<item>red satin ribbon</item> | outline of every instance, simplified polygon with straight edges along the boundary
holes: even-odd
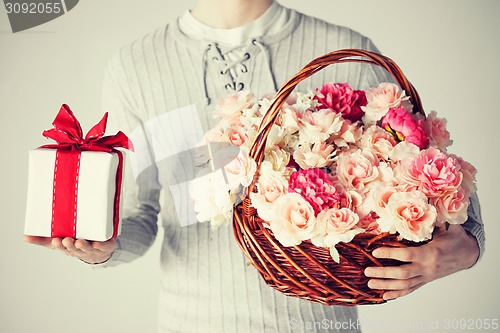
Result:
[[[113,237],[117,236],[119,221],[119,208],[122,182],[123,164],[123,154],[115,148],[124,148],[133,151],[133,144],[124,133],[120,132],[112,136],[103,136],[106,128],[108,114],[106,113],[98,124],[97,124],[83,137],[82,127],[67,104],[63,104],[53,123],[54,128],[44,131],[43,136],[53,139],[58,143],[41,146],[40,148],[46,148],[57,149],[54,171],[52,213],[51,237],[76,237],[76,232],[78,185],[81,151],[98,151],[118,154],[119,161],[116,176],[116,188],[114,200],[113,227]]]

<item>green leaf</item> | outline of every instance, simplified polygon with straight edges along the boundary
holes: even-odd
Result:
[[[330,254],[332,258],[336,263],[340,263],[340,258],[339,253],[335,246],[331,246],[333,247],[330,247]]]

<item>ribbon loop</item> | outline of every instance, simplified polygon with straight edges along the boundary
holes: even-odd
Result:
[[[54,128],[42,132],[43,136],[55,140],[58,144],[54,144],[41,146],[41,148],[66,149],[70,149],[75,148],[82,151],[88,150],[97,151],[105,151],[110,152],[114,148],[124,148],[133,151],[133,144],[125,134],[121,131],[114,135],[110,136],[104,136],[107,124],[108,115],[107,111],[101,120],[95,125],[91,129],[84,138],[80,123],[74,115],[68,105],[63,104],[52,124]]]
[[[104,134],[106,127],[107,123],[108,113],[105,113],[103,117],[100,121],[100,122],[93,126],[89,132],[87,134],[84,141],[88,141],[101,138]]]

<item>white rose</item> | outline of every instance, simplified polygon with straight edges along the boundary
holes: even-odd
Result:
[[[310,91],[306,93],[297,92],[295,101],[292,106],[295,109],[302,114],[307,110],[309,110],[315,107],[317,103],[313,98],[314,97],[314,93]]]
[[[332,139],[336,146],[341,147],[346,147],[350,144],[354,144],[358,142],[361,138],[363,133],[363,129],[357,123],[353,123],[349,120],[343,119],[341,128],[339,132],[331,137],[330,142]]]
[[[335,113],[330,109],[323,109],[313,112],[307,111],[301,119],[302,127],[300,130],[300,139],[301,143],[315,143],[325,141],[333,134],[337,133],[342,129],[343,119],[340,114]]]
[[[217,171],[195,179],[190,182],[189,189],[194,208],[197,213],[196,217],[199,222],[206,222],[210,221],[212,228],[216,228],[223,224],[229,224],[232,220],[234,198],[229,194],[229,190],[226,185],[221,171]]]
[[[276,147],[282,148],[286,146],[290,137],[289,132],[284,128],[275,124],[273,124],[267,138],[266,145],[266,149],[273,149]]]
[[[288,165],[290,161],[290,154],[287,152],[277,147],[273,148],[275,149],[270,149],[265,152],[264,162],[268,161],[273,170],[278,172],[285,173],[285,170]]]
[[[335,154],[335,147],[324,142],[314,144],[310,145],[303,145],[294,151],[293,156],[295,161],[302,169],[317,168],[326,167],[330,165],[333,161]]]

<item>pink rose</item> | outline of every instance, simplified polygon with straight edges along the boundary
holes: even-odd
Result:
[[[344,190],[341,186],[337,186],[337,192],[339,193],[340,197],[340,207],[343,208],[347,208],[351,210],[356,212],[356,209],[363,204],[363,200],[364,200],[363,196],[361,194],[354,190]]]
[[[415,144],[417,146],[421,149],[425,149],[429,143],[424,131],[413,118],[409,112],[401,108],[397,108],[395,109],[390,109],[386,115],[382,119],[382,127],[394,135],[400,141],[404,141]]]
[[[227,177],[228,183],[230,190],[233,190],[237,188],[241,185],[245,187],[249,186],[253,179],[255,173],[257,169],[256,163],[249,155],[248,149],[245,147],[241,147],[240,151],[237,157],[235,158],[227,164],[224,165],[224,170]]]
[[[428,203],[428,198],[421,191],[414,191],[410,192],[397,192],[391,195],[388,201],[387,206],[383,213],[378,220],[378,224],[383,232],[388,232],[393,233],[398,232],[401,238],[412,241],[418,242],[430,239],[434,228],[437,215],[436,208]]]
[[[448,193],[436,198],[432,200],[433,205],[436,207],[438,216],[438,221],[443,223],[447,222],[451,224],[461,224],[465,222],[468,218],[468,214],[467,210],[469,203],[469,198],[464,189],[460,188],[457,192]]]
[[[364,111],[360,108],[368,103],[367,102],[365,92],[361,90],[354,90],[346,83],[325,83],[321,88],[316,90],[316,94],[313,98],[318,101],[319,105],[333,110],[334,112],[342,114],[343,117],[354,122],[359,120],[363,117]]]
[[[234,94],[228,95],[220,99],[215,109],[215,115],[224,118],[230,118],[239,117],[244,109],[249,108],[254,102],[255,96],[251,92],[247,91],[241,91]]]
[[[424,130],[426,135],[429,139],[430,145],[435,146],[444,151],[449,146],[454,142],[450,138],[450,134],[446,127],[447,122],[446,119],[440,118],[437,117],[437,113],[434,110],[427,115],[426,120],[422,120],[422,126]]]
[[[247,140],[248,139],[247,134],[247,130],[242,126],[235,125],[225,129],[224,134],[224,136],[226,136],[228,141],[237,146],[242,146]]]
[[[405,161],[398,167],[403,169],[400,173],[405,181],[410,184],[417,186],[428,198],[436,198],[448,192],[455,192],[462,183],[463,175],[460,171],[460,166],[458,162],[455,158],[448,156],[435,147],[431,147],[422,151],[410,161]]]
[[[358,227],[359,216],[352,211],[346,208],[330,208],[332,209],[325,210],[319,213],[316,219],[316,229],[319,233],[312,239],[312,243],[317,246],[326,247],[331,247],[341,242],[349,242],[358,234],[364,231],[364,229]]]
[[[325,172],[320,169],[314,168],[304,170],[300,170],[292,173],[289,180],[288,192],[292,193],[293,192],[298,193],[304,197],[314,209],[315,214],[317,214],[322,210],[326,208],[330,208],[338,205],[340,201],[340,196],[330,178]]]
[[[298,245],[304,240],[312,239],[317,233],[315,227],[316,221],[314,211],[311,205],[298,193],[287,193],[277,199],[274,203],[274,211],[273,216],[270,221],[270,229],[272,230],[275,237],[283,246],[291,246]]]
[[[380,216],[384,213],[387,207],[389,200],[392,195],[399,191],[395,187],[391,186],[387,186],[382,183],[377,183],[372,189],[369,194],[369,196],[373,202],[373,208],[375,212]]]
[[[248,139],[248,131],[242,123],[239,117],[233,118],[225,118],[221,120],[212,128],[205,134],[205,138],[210,142],[229,142],[237,146],[243,145]]]
[[[389,133],[385,130],[378,126],[374,125],[367,128],[363,134],[361,138],[360,145],[361,147],[373,150],[377,156],[385,160],[388,160],[394,148],[397,144],[397,142],[393,135]]]
[[[273,216],[274,206],[274,202],[280,197],[287,193],[288,183],[281,173],[274,170],[270,162],[266,161],[263,161],[260,167],[260,172],[257,184],[257,192],[250,193],[250,198],[252,202],[252,206],[256,208],[259,215],[262,219],[269,222]]]
[[[359,227],[365,230],[365,232],[374,234],[378,234],[382,233],[382,232],[378,223],[378,216],[376,213],[372,212],[368,214],[367,214],[362,217],[358,223]]]
[[[366,188],[372,182],[378,179],[380,175],[377,167],[379,163],[377,156],[371,151],[367,149],[359,149],[352,152],[344,152],[339,155],[337,159],[337,163],[335,173],[338,180],[346,189],[354,189],[364,193]]]
[[[368,102],[366,106],[362,108],[365,113],[363,120],[365,124],[374,124],[384,116],[385,116],[389,109],[402,107],[410,111],[411,109],[409,103],[404,103],[410,98],[405,95],[404,90],[400,90],[398,86],[394,84],[385,82],[387,83],[381,83],[376,89],[372,88],[367,91],[366,96]]]

